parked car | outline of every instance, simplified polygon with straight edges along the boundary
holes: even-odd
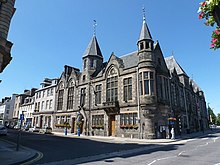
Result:
[[[7,129],[4,125],[0,125],[0,135],[7,135]]]
[[[41,128],[39,131],[39,133],[47,134],[51,134],[52,132],[52,128],[50,127],[44,127],[46,128]]]
[[[40,128],[38,127],[33,127],[28,129],[30,130],[28,131],[33,132],[39,132],[40,130]]]
[[[215,126],[217,125],[214,124],[210,125],[211,130],[212,129],[217,127]]]
[[[28,125],[24,125],[26,126],[22,126],[21,130],[24,131],[29,131],[30,126]]]
[[[20,124],[19,126],[18,124],[13,127],[15,129],[20,129]]]

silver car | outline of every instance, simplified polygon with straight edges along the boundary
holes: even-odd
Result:
[[[0,125],[0,135],[7,135],[7,129],[4,125]]]

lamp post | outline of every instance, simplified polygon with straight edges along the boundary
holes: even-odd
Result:
[[[21,115],[20,113],[20,120],[19,118],[20,122],[20,127],[17,138],[17,142],[16,151],[20,150],[19,149],[19,146],[21,134],[21,129],[24,118],[24,112],[23,110]]]

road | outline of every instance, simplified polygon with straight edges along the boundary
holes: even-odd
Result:
[[[21,145],[38,151],[42,153],[43,155],[42,159],[41,159],[34,164],[40,164],[52,162],[57,162],[65,160],[71,160],[75,159],[84,158],[86,159],[80,159],[80,162],[88,162],[87,156],[88,157],[94,156],[96,155],[100,155],[117,152],[119,151],[123,151],[144,147],[152,146],[152,144],[138,145],[140,144],[125,144],[113,143],[106,141],[107,142],[100,141],[96,141],[87,139],[79,138],[74,138],[62,137],[50,135],[39,134],[35,133],[23,132],[21,134],[20,143]],[[3,138],[12,142],[16,143],[18,132],[19,131],[13,130],[9,130],[8,136],[2,137]]]
[[[87,165],[102,165],[111,162],[111,164],[124,165],[135,165],[133,164],[142,165],[197,165],[220,165],[220,132],[219,128],[214,130],[212,134],[198,138],[183,140],[178,144],[172,145],[168,145],[162,148],[157,148],[142,152],[137,154],[124,157],[116,157],[90,163],[84,163]]]
[[[142,165],[186,165],[204,165],[208,164],[214,165],[220,162],[219,154],[220,150],[220,129],[216,129],[213,133],[199,138],[189,139],[178,141],[174,143],[162,144],[147,144],[129,143],[117,141],[107,140],[97,141],[75,137],[75,138],[60,137],[51,135],[47,135],[24,132],[22,132],[21,141],[21,145],[34,149],[42,153],[43,157],[38,161],[32,164],[45,164],[43,163],[52,164],[76,164],[80,163],[84,164],[93,165],[113,164],[122,165],[126,164],[127,165],[135,164]],[[9,130],[8,136],[2,138],[6,139],[10,141],[16,142],[18,132],[14,130]]]

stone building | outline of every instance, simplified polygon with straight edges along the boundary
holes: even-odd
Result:
[[[69,132],[76,133],[76,128],[81,127],[81,133],[88,135],[111,136],[138,138],[169,138],[169,134],[171,127],[175,128],[176,133],[198,131],[205,128],[207,124],[207,118],[204,94],[201,90],[187,75],[173,57],[169,57],[165,60],[158,41],[154,42],[144,17],[139,38],[137,42],[137,51],[118,57],[113,52],[107,62],[105,62],[95,34],[93,36],[85,52],[82,57],[83,65],[82,70],[69,66],[65,66],[57,85],[56,92],[56,103],[53,122],[55,131],[62,131],[67,124],[69,128]]]
[[[10,23],[15,11],[14,4],[15,4],[15,0],[0,0],[0,74],[4,69],[10,62],[12,58],[11,55],[12,42],[8,41],[7,39]]]
[[[171,99],[170,106],[172,117],[173,115],[176,119],[176,123],[175,124],[176,128],[176,132],[177,134],[193,132],[198,131],[202,131],[206,129],[208,129],[208,116],[206,107],[206,103],[204,94],[200,87],[196,84],[194,80],[190,79],[186,72],[183,69],[177,62],[172,55],[171,57],[169,57],[165,58],[166,64],[170,71],[170,85]]]
[[[53,127],[52,123],[53,119],[53,115],[55,107],[55,91],[58,79],[53,79],[45,78],[43,82],[41,84],[41,88],[35,91],[34,99],[35,97],[34,106],[34,111],[32,115],[33,121],[32,126],[35,126],[40,128],[47,127]]]

